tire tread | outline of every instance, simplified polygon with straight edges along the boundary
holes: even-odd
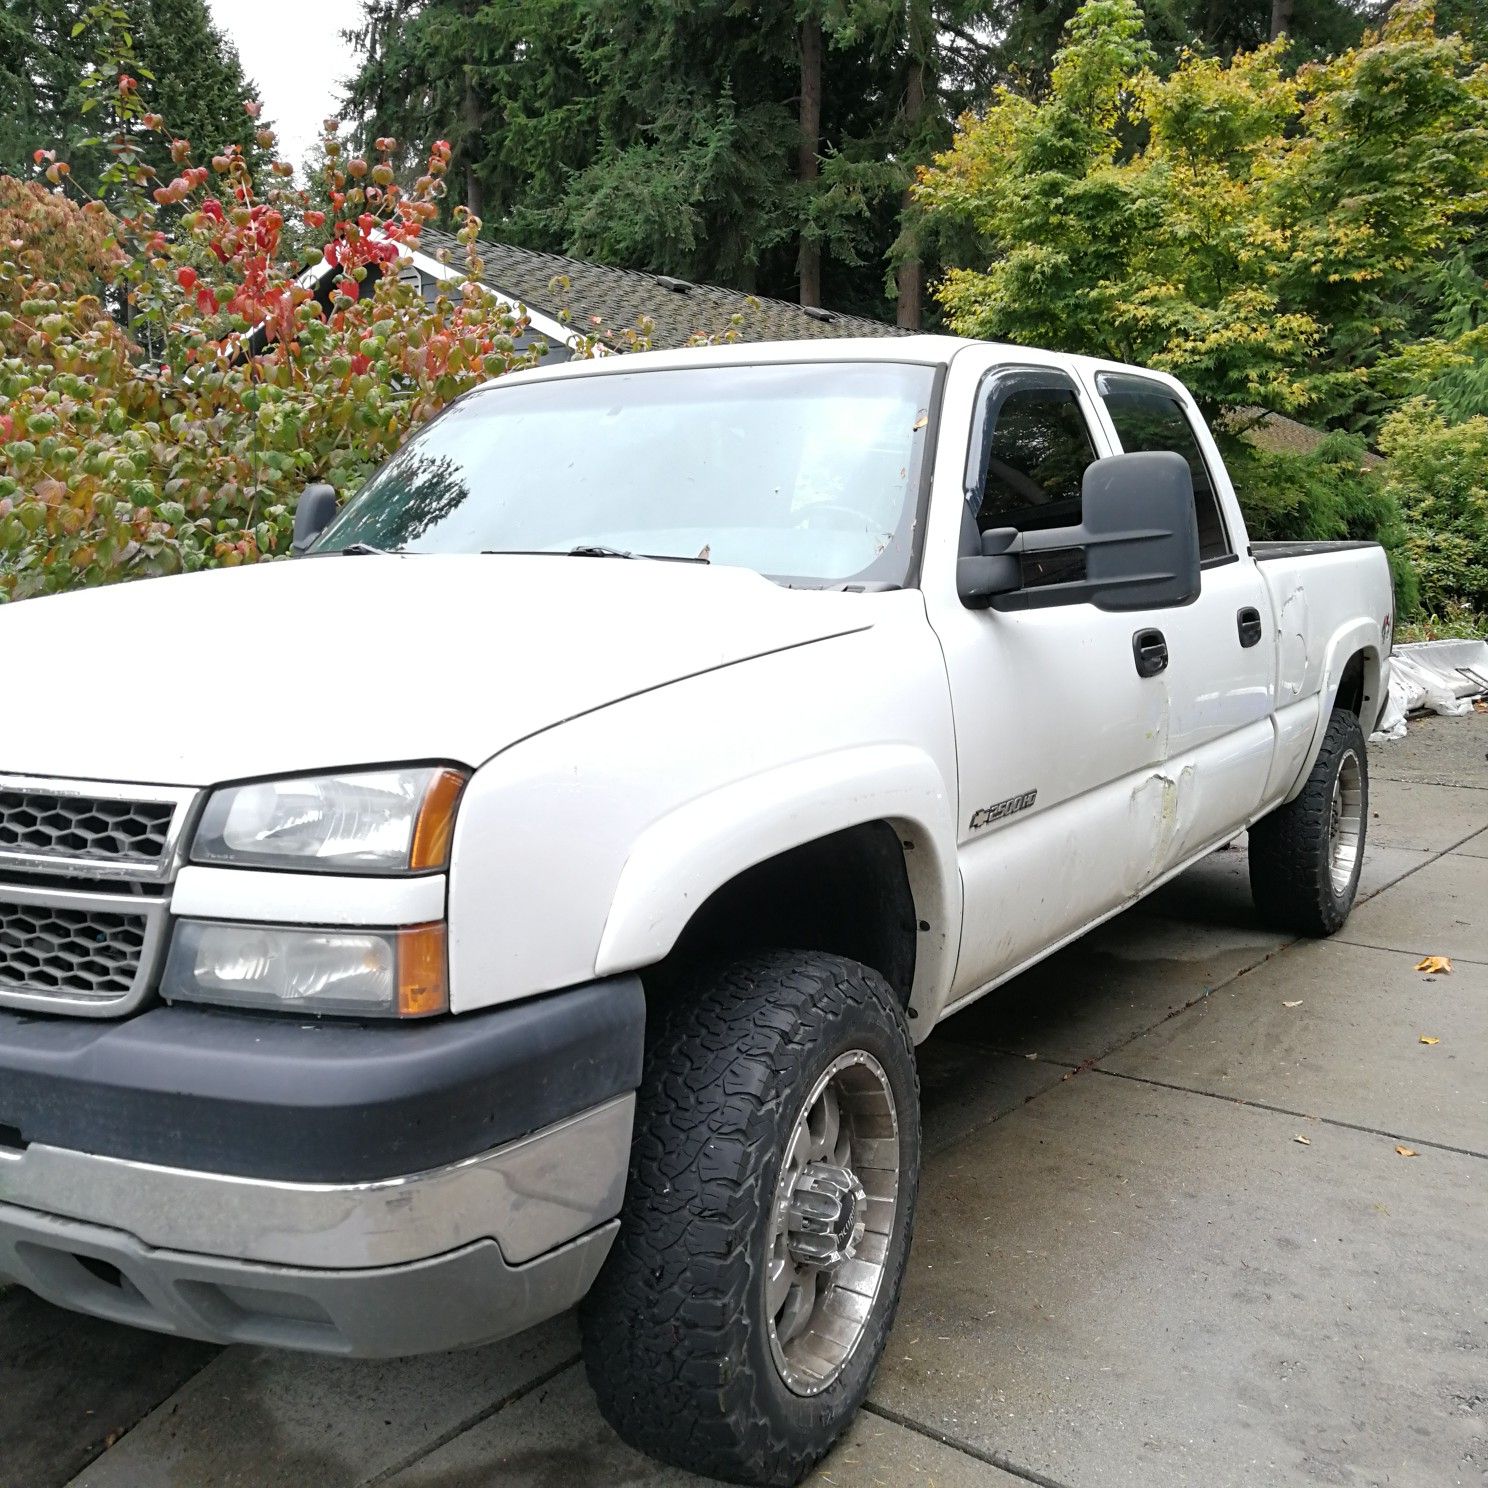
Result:
[[[869,1023],[890,1034],[907,1066],[917,1099],[913,1050],[903,1012],[884,979],[854,962],[827,953],[767,952],[730,965],[667,1001],[650,1040],[637,1108],[635,1134],[620,1235],[580,1314],[586,1369],[603,1415],[629,1444],[663,1461],[735,1482],[792,1485],[823,1455],[866,1393],[870,1368],[853,1400],[821,1401],[810,1431],[791,1430],[758,1406],[765,1383],[743,1342],[754,1278],[754,1235],[770,1202],[782,1122],[795,1120],[789,1072],[807,1067],[812,1052],[831,1040],[835,1025]],[[873,1348],[882,1349],[904,1274],[902,1262],[885,1277],[889,1306],[879,1309]],[[907,1200],[913,1204],[913,1175],[907,1175]]]
[[[1327,850],[1333,783],[1342,757],[1353,747],[1360,761],[1363,784],[1363,810],[1359,848],[1361,863],[1368,818],[1368,784],[1366,744],[1356,715],[1339,708],[1332,712],[1317,759],[1300,794],[1252,825],[1249,836],[1249,873],[1254,903],[1262,918],[1275,927],[1314,937],[1330,936],[1345,923],[1357,892],[1358,869],[1348,894],[1340,898],[1334,891],[1328,867]]]

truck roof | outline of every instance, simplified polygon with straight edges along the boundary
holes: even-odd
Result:
[[[694,367],[701,365],[753,365],[794,362],[855,362],[872,361],[948,365],[959,353],[975,347],[1005,352],[1007,361],[1027,366],[1078,367],[1088,371],[1126,372],[1161,381],[1181,391],[1181,385],[1168,374],[1110,360],[1006,343],[995,343],[942,334],[917,334],[895,337],[863,337],[740,343],[614,354],[550,364],[505,375],[494,381],[505,382],[513,378],[525,381],[607,374],[622,371]]]

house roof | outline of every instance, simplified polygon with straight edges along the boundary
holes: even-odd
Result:
[[[482,239],[478,243],[484,282],[507,298],[550,317],[568,310],[574,332],[614,340],[644,317],[653,322],[652,344],[659,349],[681,346],[697,333],[718,337],[729,331],[735,314],[741,317],[736,339],[743,342],[904,334],[897,327],[866,318],[807,308],[790,302],[748,295],[739,291],[608,266]],[[450,234],[425,228],[418,243],[420,252],[437,257],[447,252],[449,263],[458,268],[464,263],[464,247]]]
[[[1314,454],[1329,436],[1328,432],[1276,413],[1263,413],[1259,408],[1240,408],[1234,412],[1233,421],[1243,427],[1242,438],[1265,453],[1308,456]],[[1370,468],[1382,463],[1381,457],[1369,450],[1364,456],[1364,466]]]

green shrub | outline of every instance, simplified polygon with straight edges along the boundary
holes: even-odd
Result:
[[[1476,416],[1455,424],[1448,422],[1432,402],[1417,397],[1386,419],[1379,442],[1387,458],[1381,485],[1398,504],[1406,524],[1404,548],[1419,575],[1423,609],[1436,616],[1464,607],[1475,612],[1488,611],[1488,417]]]
[[[1370,462],[1364,442],[1354,435],[1329,434],[1311,453],[1299,454],[1257,449],[1238,436],[1221,436],[1223,453],[1243,509],[1251,537],[1257,540],[1367,540],[1382,543],[1389,557],[1398,614],[1411,615],[1419,605],[1418,565],[1396,493],[1378,461]]]

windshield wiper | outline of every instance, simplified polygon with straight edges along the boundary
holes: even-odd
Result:
[[[386,556],[393,556],[399,554],[402,550],[387,549],[359,541],[348,545],[340,550],[332,550],[341,555],[361,556],[365,555]]]
[[[579,544],[567,550],[516,550],[500,549],[482,550],[482,556],[569,556],[709,564],[710,559],[706,548],[696,556],[650,553],[625,550],[602,544]]]
[[[582,544],[568,550],[567,556],[618,558],[634,560],[640,559],[658,561],[708,564],[710,560],[706,548],[696,556],[647,553],[619,549],[601,544]]]

